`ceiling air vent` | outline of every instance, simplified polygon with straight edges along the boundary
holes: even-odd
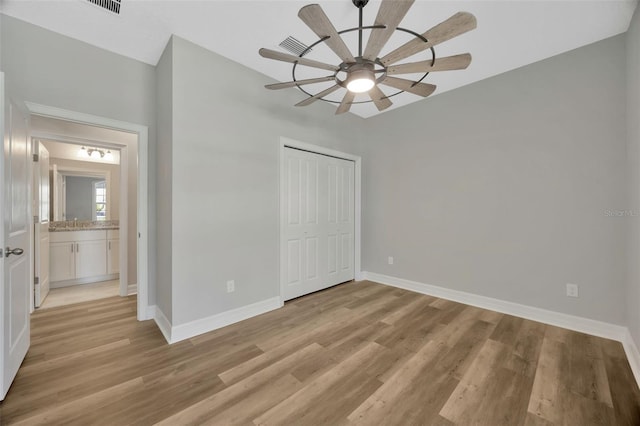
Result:
[[[121,1],[123,0],[86,0],[89,2],[109,11],[113,13],[118,14],[120,13]]]
[[[278,45],[297,56],[301,56],[303,51],[306,56],[311,50],[305,51],[309,47],[292,36],[289,36],[283,41]]]

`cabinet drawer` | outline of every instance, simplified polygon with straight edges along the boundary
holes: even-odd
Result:
[[[106,240],[107,230],[87,230],[85,231],[72,231],[50,232],[50,240],[52,243],[61,242],[72,242],[83,241],[102,240]]]

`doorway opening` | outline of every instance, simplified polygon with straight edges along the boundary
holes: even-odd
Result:
[[[30,126],[32,139],[47,144],[57,143],[76,155],[74,163],[58,161],[60,168],[56,167],[58,176],[54,179],[52,166],[50,182],[58,178],[64,183],[56,190],[53,184],[51,189],[50,222],[48,228],[54,230],[50,234],[50,248],[54,243],[61,243],[57,249],[64,251],[67,271],[76,273],[75,277],[57,277],[61,290],[67,291],[67,284],[76,286],[84,293],[112,292],[117,282],[117,294],[121,296],[137,294],[137,319],[142,320],[153,318],[153,313],[148,309],[147,180],[147,158],[148,130],[146,126],[26,102],[31,118]],[[79,184],[77,178],[86,178],[85,187],[89,188],[85,205],[90,205],[89,217],[82,218],[69,210],[68,191],[64,192],[63,188]],[[109,162],[93,161],[93,167],[78,167],[78,156],[84,154],[84,162],[94,159],[118,158],[118,170],[103,170],[108,166],[97,166]],[[99,258],[99,270],[105,274],[95,274],[92,262]],[[102,228],[93,233],[81,230],[83,226]],[[59,241],[62,235],[74,241]],[[56,198],[60,207],[65,206],[56,210]],[[50,260],[55,260],[52,249]],[[56,227],[68,228],[55,231]],[[34,300],[36,289],[34,284],[33,292]],[[52,263],[49,270],[55,271]],[[71,257],[76,264],[71,265]]]
[[[136,185],[129,185],[126,164],[121,165],[120,147],[136,141],[132,134],[115,133],[95,136],[109,136],[109,142],[86,139],[88,135],[96,133],[90,126],[60,128],[61,122],[34,116],[31,125],[32,141],[33,151],[39,153],[34,159],[34,211],[38,212],[34,230],[34,307],[43,309],[121,295],[132,295],[136,292],[135,283],[130,285],[130,277],[120,273],[120,264],[128,264],[127,245],[127,235],[120,232],[118,218],[128,214],[127,192]],[[51,135],[52,130],[65,135]],[[75,135],[72,141],[67,141],[71,134]],[[119,260],[122,254],[124,261]]]

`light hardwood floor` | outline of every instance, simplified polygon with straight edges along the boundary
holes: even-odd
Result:
[[[135,321],[135,298],[113,298],[39,311],[33,315],[32,346],[0,411],[0,424],[127,425],[239,424],[328,425],[635,425],[640,423],[640,394],[620,343],[448,301],[367,282],[342,285],[291,301],[284,308],[169,346],[153,322]]]
[[[78,303],[94,300],[112,297],[119,295],[119,280],[111,280],[87,284],[77,285],[52,289],[50,291],[39,309],[44,309]]]

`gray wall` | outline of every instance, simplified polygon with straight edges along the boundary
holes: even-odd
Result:
[[[335,108],[320,102],[304,109],[291,106],[302,98],[296,90],[273,92],[264,89],[262,85],[274,82],[260,74],[182,39],[173,37],[173,135],[172,194],[173,326],[278,296],[279,198],[279,137],[284,136],[348,152],[358,152],[357,133],[364,121],[350,114],[335,117]],[[237,290],[233,293],[226,293],[226,280],[235,280]]]
[[[628,190],[629,203],[628,210],[631,214],[626,217],[628,224],[628,244],[627,257],[628,261],[627,318],[627,323],[636,344],[640,344],[640,8],[636,8],[627,37],[627,132]]]
[[[1,27],[0,41],[2,52],[2,69],[5,73],[5,82],[7,94],[15,99],[141,124],[149,127],[149,209],[150,217],[147,230],[140,230],[149,236],[149,305],[155,304],[155,212],[155,67],[115,54],[4,15],[0,15]],[[130,223],[135,226],[135,217]]]
[[[157,86],[157,131],[158,129],[156,179],[158,191],[157,196],[157,254],[159,261],[157,265],[156,301],[158,307],[169,321],[172,322],[172,232],[173,228],[172,215],[172,159],[173,151],[172,147],[173,135],[172,117],[173,105],[173,37],[167,45],[156,68]]]
[[[624,34],[367,120],[363,180],[363,270],[369,271],[618,324],[624,324],[625,222],[605,212],[625,207],[625,39]],[[580,299],[565,297],[565,283],[580,284]],[[387,265],[387,256],[395,256],[395,265]]]

